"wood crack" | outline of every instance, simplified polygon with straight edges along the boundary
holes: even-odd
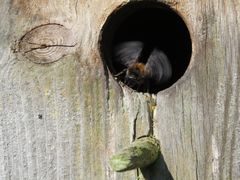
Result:
[[[35,43],[27,42],[28,44],[39,45],[39,47],[34,48],[30,48],[30,50],[24,52],[24,54],[34,51],[39,49],[43,49],[51,47],[74,47],[78,44],[77,43],[73,45],[67,45],[61,44],[63,45],[59,44],[51,45],[43,44],[39,44]]]
[[[138,109],[135,117],[133,123],[133,132],[132,141],[135,141],[137,134],[137,121],[140,110],[140,104],[138,104]]]
[[[148,134],[149,136],[153,136],[154,134],[154,114],[156,107],[156,101],[157,103],[156,98],[152,95],[150,95],[148,101],[147,100],[148,115],[149,129]]]

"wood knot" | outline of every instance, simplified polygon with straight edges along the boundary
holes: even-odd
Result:
[[[41,25],[34,28],[30,31],[28,32],[20,39],[17,52],[21,53],[22,55],[31,61],[35,62],[36,63],[42,64],[54,62],[58,60],[62,57],[70,53],[76,45],[76,43],[72,32],[68,29],[62,25],[58,24],[44,24],[46,25]]]

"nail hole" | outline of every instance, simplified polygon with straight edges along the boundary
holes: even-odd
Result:
[[[39,119],[43,119],[43,115],[42,114],[38,114],[38,117]]]
[[[165,53],[169,60],[172,68],[172,73],[171,78],[167,80],[167,82],[161,84],[155,83],[153,79],[150,82],[150,87],[137,89],[139,87],[126,84],[137,91],[142,92],[156,93],[171,86],[183,76],[190,62],[192,50],[192,44],[190,34],[186,25],[177,12],[167,5],[159,2],[147,1],[135,1],[124,4],[119,7],[110,14],[102,28],[99,40],[100,52],[104,63],[112,74],[118,80],[124,83],[126,83],[126,72],[123,71],[128,67],[116,60],[116,47],[123,43],[130,42],[141,42],[144,48],[146,44],[151,44],[152,50],[156,47],[160,50]],[[155,72],[158,70],[154,67]],[[118,75],[122,73],[122,75]]]

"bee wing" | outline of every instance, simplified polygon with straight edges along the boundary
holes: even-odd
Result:
[[[166,82],[169,81],[172,75],[172,68],[167,56],[160,50],[156,48],[152,51],[152,52],[149,57],[146,65],[145,68],[149,78],[154,80],[157,84],[161,84]]]
[[[124,42],[118,45],[114,48],[114,60],[123,65],[127,67],[128,67],[137,61],[138,57],[139,57],[143,47],[143,43],[138,41],[131,41],[127,42]]]

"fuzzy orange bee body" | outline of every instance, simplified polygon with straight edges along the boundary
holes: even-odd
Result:
[[[114,55],[114,60],[125,67],[126,71],[125,70],[124,82],[130,87],[137,90],[144,91],[149,88],[152,84],[159,86],[163,85],[170,81],[172,74],[172,69],[171,64],[166,55],[160,50],[156,47],[146,48],[142,42],[136,41],[125,42],[120,44],[115,48]]]
[[[139,87],[146,81],[146,77],[145,66],[143,63],[136,63],[132,64],[132,65],[128,67],[126,72],[124,81],[128,86],[133,87],[137,86]]]

